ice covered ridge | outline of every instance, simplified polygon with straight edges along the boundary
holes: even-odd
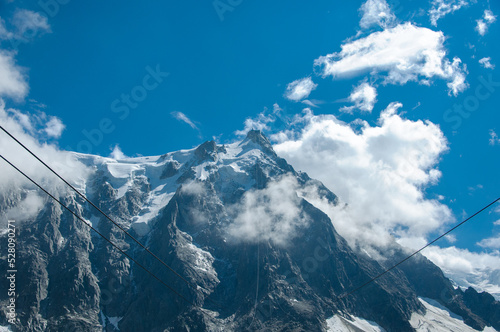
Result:
[[[196,180],[207,181],[216,171],[220,177],[227,180],[228,190],[232,188],[231,184],[247,189],[251,187],[255,182],[249,173],[257,161],[270,161],[277,157],[272,150],[270,143],[258,132],[250,133],[244,141],[223,145],[218,145],[213,141],[207,142],[196,148],[173,152],[158,156],[127,158],[118,160],[104,157],[80,154],[74,154],[78,160],[98,173],[102,179],[114,189],[116,201],[124,198],[127,194],[137,189],[142,185],[149,185],[148,196],[140,210],[129,222],[131,226],[141,237],[150,231],[150,223],[169,202],[181,185],[190,183]]]

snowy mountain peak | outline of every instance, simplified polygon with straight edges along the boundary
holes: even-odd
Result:
[[[196,288],[190,287],[149,255],[82,200],[60,191],[65,200],[96,228],[199,307],[190,306],[124,257],[101,238],[92,234],[87,227],[47,199],[45,207],[24,222],[18,236],[20,271],[31,271],[38,277],[19,279],[20,331],[187,331],[239,331],[243,330],[306,331],[423,331],[422,326],[439,327],[441,331],[482,331],[486,326],[500,327],[499,304],[486,294],[456,290],[439,268],[423,257],[414,257],[411,264],[401,265],[366,287],[346,297],[340,297],[383,271],[384,265],[351,248],[333,226],[342,215],[327,215],[326,209],[338,206],[338,198],[319,181],[295,170],[275,153],[270,142],[260,131],[251,130],[242,141],[221,145],[212,140],[191,149],[168,153],[161,156],[117,159],[78,154],[77,158],[92,171],[82,186],[86,195],[108,215],[139,238],[146,246]],[[22,206],[22,192],[17,189],[6,197],[0,191],[0,212]],[[394,261],[400,260],[406,253],[396,247]],[[0,269],[7,270],[7,261],[0,259]],[[438,301],[432,305],[422,301],[421,297]],[[0,328],[7,321],[0,311]],[[437,308],[438,303],[458,316]],[[5,239],[0,242],[0,249],[6,252]],[[6,301],[5,292],[0,292],[0,302]],[[441,318],[445,323],[434,323]]]
[[[247,134],[246,138],[240,143],[241,146],[248,145],[246,144],[253,143],[254,148],[260,149],[265,153],[274,157],[277,155],[274,151],[270,142],[264,134],[259,130],[250,130]]]
[[[194,150],[194,154],[197,159],[198,162],[202,162],[207,160],[216,161],[218,152],[219,153],[226,153],[226,149],[222,146],[218,146],[215,141],[211,140],[212,141],[207,141],[199,146]]]

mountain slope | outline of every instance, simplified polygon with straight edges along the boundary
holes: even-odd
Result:
[[[467,324],[479,330],[496,322],[497,309],[487,313],[477,302],[483,303],[482,298],[469,305],[435,265],[421,257],[413,264],[394,270],[353,294],[344,295],[382,272],[389,262],[380,263],[352,250],[334,228],[335,221],[309,202],[304,192],[312,190],[333,205],[339,204],[336,196],[319,182],[293,169],[285,160],[278,157],[267,139],[259,131],[250,131],[244,141],[222,146],[210,141],[194,149],[179,151],[156,157],[145,157],[120,160],[78,154],[77,158],[93,171],[83,187],[87,196],[115,221],[128,230],[183,278],[176,275],[142,249],[85,202],[64,190],[58,192],[63,201],[106,236],[188,300],[192,305],[168,289],[122,255],[71,215],[49,200],[35,216],[24,221],[17,236],[20,248],[18,289],[19,331],[153,331],[258,330],[295,331],[323,331],[332,326],[331,316],[351,320],[350,315],[374,322],[387,331],[415,331],[410,321],[415,314],[424,315],[426,310],[418,296],[435,299],[461,315]],[[31,189],[27,187],[0,193],[0,213],[20,205]],[[443,290],[453,293],[453,301],[446,303],[440,297]],[[6,282],[0,284],[0,300],[6,304]],[[4,256],[0,267],[7,269]],[[6,242],[2,241],[2,253]]]

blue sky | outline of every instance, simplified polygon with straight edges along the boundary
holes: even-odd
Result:
[[[237,131],[249,126],[263,128],[282,152],[293,164],[334,187],[338,182],[319,165],[304,165],[304,151],[286,149],[286,141],[305,141],[304,134],[308,129],[303,110],[309,106],[318,124],[332,116],[347,128],[354,128],[353,120],[361,119],[374,128],[381,127],[381,115],[391,102],[403,103],[397,114],[431,135],[438,135],[428,127],[417,126],[417,121],[431,121],[447,140],[435,152],[421,151],[422,156],[432,160],[420,168],[440,170],[440,177],[412,182],[409,188],[424,194],[423,201],[435,201],[439,208],[448,207],[452,213],[446,225],[425,229],[425,238],[430,239],[455,221],[460,220],[499,196],[500,114],[500,87],[494,83],[485,87],[484,81],[500,82],[499,24],[494,16],[500,13],[499,2],[457,0],[395,1],[371,0],[367,2],[384,15],[381,21],[363,21],[365,1],[317,1],[313,4],[297,1],[214,1],[124,2],[71,1],[62,5],[56,1],[0,1],[0,29],[1,51],[12,60],[9,66],[17,68],[27,86],[11,92],[0,85],[0,96],[8,107],[42,118],[58,119],[64,126],[63,132],[41,138],[64,149],[108,156],[117,144],[126,156],[154,155],[194,146],[213,138],[222,143],[238,139]],[[425,35],[435,38],[440,31],[444,37],[432,46],[430,39],[410,40],[419,50],[441,52],[441,66],[425,76],[425,68],[415,69],[423,59],[413,59],[411,54],[399,54],[409,67],[403,70],[393,65],[373,65],[358,71],[348,71],[347,55],[341,55],[341,47],[385,32],[395,42]],[[492,209],[455,232],[456,241],[442,241],[441,246],[453,246],[498,257],[500,226],[494,225],[500,215]],[[289,83],[309,77],[315,88],[296,100],[285,97]],[[375,100],[362,93],[357,105],[352,92],[363,84],[376,93]],[[329,63],[337,66],[329,75],[324,66],[314,64],[320,57],[335,53]],[[417,138],[407,139],[397,136],[391,143],[404,147],[405,141],[417,144]],[[460,73],[466,78],[455,92],[449,86]],[[432,24],[432,8],[445,14]],[[474,110],[458,113],[453,111],[455,105]],[[136,99],[127,103],[122,96],[135,93]],[[295,115],[302,118],[301,124],[291,124]],[[477,245],[483,239],[490,239],[489,245]],[[477,89],[488,97],[477,99]],[[403,223],[397,227],[412,229],[412,225]],[[275,134],[293,131],[279,139]],[[38,20],[26,13],[41,14]],[[85,131],[92,134],[94,142],[85,135]],[[458,10],[446,13],[454,4]],[[385,3],[389,11],[379,10]],[[404,78],[389,77],[391,73]]]

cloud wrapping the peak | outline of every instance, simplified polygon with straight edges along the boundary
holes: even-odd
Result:
[[[466,66],[462,64],[460,59],[456,57],[451,61],[446,58],[446,51],[444,45],[445,38],[442,32],[437,32],[426,28],[418,27],[410,23],[406,23],[386,30],[372,33],[366,37],[351,41],[341,46],[341,52],[324,55],[315,60],[315,66],[319,67],[323,77],[330,76],[334,78],[355,77],[363,74],[378,75],[384,78],[383,84],[398,84],[403,85],[410,81],[414,81],[428,85],[433,78],[440,78],[448,81],[449,93],[456,96],[467,88],[466,77]]]
[[[492,294],[500,301],[500,252],[487,253],[485,252],[480,253],[472,252],[466,249],[462,249],[454,247],[442,248],[435,246],[430,246],[421,253],[423,254],[442,269],[446,276],[450,278],[460,286],[465,288],[472,287],[479,291],[486,291]]]
[[[300,205],[300,199],[296,193],[298,184],[295,178],[290,176],[285,176],[280,179],[269,183],[265,189],[246,192],[243,197],[240,203],[230,208],[234,217],[234,222],[228,226],[228,231],[231,241],[253,243],[264,241],[270,241],[279,246],[287,246],[291,240],[298,235],[301,228],[309,224],[309,218],[301,212]]]
[[[386,1],[387,0],[368,0],[361,6],[360,10],[362,13],[362,17],[360,21],[360,27],[364,29],[370,28],[374,26],[379,26],[383,28],[387,28],[393,26],[396,21],[396,17],[395,17]]]
[[[236,136],[245,136],[251,130],[268,131],[272,128],[269,127],[278,120],[282,118],[282,109],[276,102],[273,106],[272,112],[266,107],[263,112],[259,113],[256,118],[247,118],[244,123],[244,129],[235,131]]]
[[[315,205],[321,205],[321,209],[329,214],[339,233],[346,238],[353,247],[362,247],[367,251],[371,246],[378,247],[392,242],[391,236],[401,237],[418,236],[424,237],[452,220],[452,214],[448,207],[437,200],[425,198],[424,187],[437,183],[441,174],[436,165],[442,153],[447,150],[447,141],[438,126],[428,121],[410,121],[399,115],[398,110],[402,105],[398,103],[392,103],[380,114],[379,125],[372,127],[365,122],[348,124],[340,121],[331,115],[315,115],[309,110],[302,118],[303,127],[295,138],[291,137],[274,146],[277,153],[291,163],[295,169],[307,172],[312,177],[321,181],[344,202],[349,205],[333,207],[310,192],[304,194],[309,201]]]
[[[305,78],[299,79],[292,82],[287,85],[287,88],[284,96],[288,99],[296,102],[308,97],[313,90],[318,86],[312,80],[310,76]]]
[[[127,157],[122,151],[118,144],[116,144],[113,149],[109,157],[114,159],[117,160],[121,160],[127,158]]]
[[[45,142],[43,138],[48,136],[44,131],[47,127],[46,122],[50,123],[53,119],[43,115],[37,116],[29,115],[13,109],[6,109],[4,101],[0,98],[0,122],[3,127],[73,185],[81,189],[84,179],[93,171],[75,159],[75,155],[70,152],[61,150],[54,144]],[[38,161],[13,140],[4,133],[0,131],[0,149],[2,155],[33,179],[51,192],[63,195],[68,188]],[[38,192],[34,185],[2,160],[0,160],[0,191],[5,192],[12,190],[23,190],[31,193],[17,207],[10,212],[11,216],[16,216],[21,221],[34,216],[47,199],[46,195]],[[0,228],[5,226],[6,218],[3,214],[0,218]]]

